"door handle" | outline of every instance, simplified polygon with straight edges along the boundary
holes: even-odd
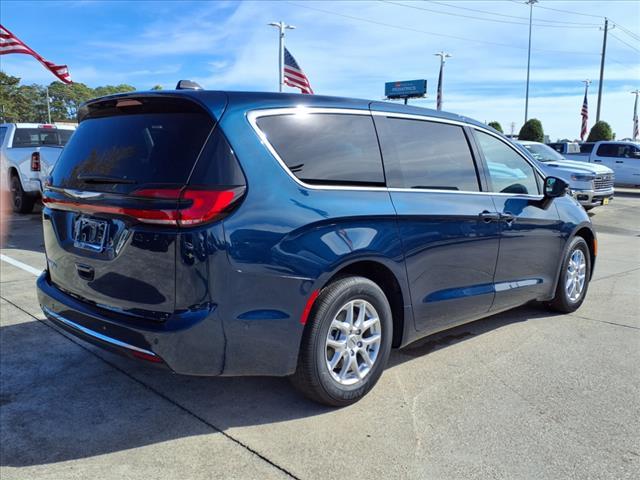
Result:
[[[504,221],[509,225],[511,225],[516,220],[516,216],[513,214],[509,212],[505,212],[501,214],[500,215],[500,219]]]
[[[617,161],[614,163],[624,163],[624,161]]]
[[[600,163],[603,161],[599,160],[593,160],[594,163]]]
[[[490,212],[486,210],[485,210],[479,214],[479,217],[486,223],[490,223],[494,221],[499,221],[500,219],[500,214],[497,212]]]

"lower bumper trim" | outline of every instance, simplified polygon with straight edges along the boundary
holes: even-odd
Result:
[[[135,346],[107,336],[87,328],[72,321],[54,312],[45,306],[42,306],[44,313],[47,315],[71,328],[91,337],[109,344],[135,352],[137,352],[155,358],[159,358],[156,354],[151,351],[144,349]]]

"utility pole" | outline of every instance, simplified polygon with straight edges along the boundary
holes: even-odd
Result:
[[[530,70],[531,47],[532,29],[532,19],[533,5],[539,1],[537,0],[528,0],[524,2],[530,6],[529,30],[528,49],[527,72],[526,84],[525,107],[524,123],[526,123],[528,119],[528,112],[529,92]]]
[[[272,22],[267,25],[277,27],[279,30],[279,92],[283,92],[284,78],[283,74],[284,72],[284,45],[285,29],[295,29],[296,27],[285,23],[281,21],[277,22]]]
[[[603,42],[601,58],[600,73],[598,89],[597,109],[596,114],[596,122],[600,121],[601,104],[604,70],[605,62],[606,48],[608,28],[608,20],[605,16],[603,32],[604,30],[603,38]]]
[[[50,103],[49,90],[47,86],[46,89],[46,98],[47,108],[48,120],[48,124],[52,124],[51,120]]]
[[[438,52],[433,54],[435,56],[440,56],[440,66],[438,82],[436,104],[437,102],[437,109],[438,111],[442,110],[443,98],[443,92],[442,94],[443,86],[443,72],[444,66],[446,59],[453,56],[443,51]]]
[[[633,129],[632,134],[633,142],[637,140],[640,134],[639,130],[638,109],[638,97],[640,93],[640,90],[637,89],[629,93],[636,95],[635,96],[634,108],[633,121]]]

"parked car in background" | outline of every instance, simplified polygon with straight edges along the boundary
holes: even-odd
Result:
[[[608,204],[614,195],[614,171],[607,167],[599,164],[588,164],[581,162],[567,160],[555,150],[549,146],[541,143],[528,141],[517,142],[536,160],[547,175],[561,178],[569,184],[571,193],[585,209],[589,210],[597,206]]]
[[[575,142],[552,142],[546,144],[556,151],[561,154],[574,153],[580,153],[580,145]]]
[[[600,141],[593,143],[584,143],[580,145],[581,153],[566,154],[567,159],[572,160],[607,166],[613,170],[615,174],[615,184],[622,186],[631,186],[636,187],[640,186],[640,143],[624,141]]]
[[[79,128],[64,151],[43,196],[43,228],[47,267],[37,281],[39,301],[47,318],[74,335],[141,360],[165,366],[178,373],[196,375],[261,375],[292,376],[293,384],[309,398],[340,407],[357,401],[375,385],[383,371],[392,347],[401,347],[427,335],[537,300],[560,312],[574,312],[584,300],[597,254],[594,229],[586,212],[568,195],[565,181],[545,175],[536,162],[500,134],[478,122],[447,113],[384,102],[311,95],[193,90],[134,92],[92,100],[79,109]]]
[[[12,207],[15,213],[26,213],[31,212],[35,203],[42,193],[43,180],[49,175],[59,156],[62,149],[73,133],[76,127],[72,125],[61,125],[26,123],[7,123],[0,125],[0,164],[7,177],[11,194]]]

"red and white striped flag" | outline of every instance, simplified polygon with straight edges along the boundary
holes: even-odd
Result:
[[[582,122],[580,135],[581,141],[584,141],[584,138],[587,134],[588,124],[587,126],[588,120],[588,108],[587,91],[585,88],[585,93],[582,108],[581,110]]]
[[[314,93],[311,87],[308,79],[286,47],[284,49],[284,78],[283,80],[286,85],[300,89],[302,94],[312,94]]]
[[[11,54],[26,54],[34,57],[63,82],[67,84],[72,83],[67,65],[57,65],[46,60],[25,44],[7,29],[4,26],[0,25],[0,55]]]

